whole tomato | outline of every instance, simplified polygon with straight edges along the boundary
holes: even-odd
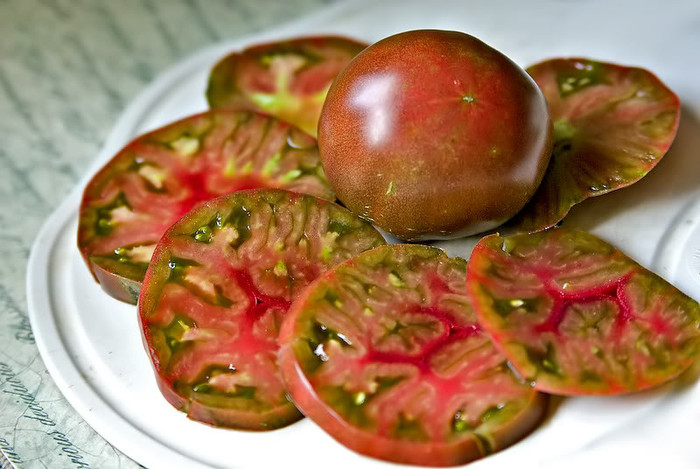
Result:
[[[455,31],[420,30],[401,33],[375,43],[356,56],[338,76],[329,91],[319,122],[319,147],[325,171],[340,200],[349,208],[400,239],[410,240],[454,238],[484,231],[496,227],[518,212],[532,196],[540,183],[549,160],[551,149],[551,123],[545,99],[533,80],[506,56],[470,35]]]

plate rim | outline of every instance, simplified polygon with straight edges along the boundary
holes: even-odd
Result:
[[[55,317],[49,277],[54,248],[66,226],[77,213],[84,186],[112,155],[135,136],[134,131],[140,124],[149,106],[172,86],[187,77],[194,69],[209,65],[228,52],[240,49],[250,44],[283,38],[306,24],[313,25],[313,35],[324,34],[318,26],[325,19],[371,2],[367,0],[345,0],[299,18],[245,36],[215,43],[195,51],[164,70],[141,90],[120,114],[96,156],[66,197],[56,206],[40,228],[31,246],[25,279],[28,315],[40,356],[53,381],[63,396],[84,421],[106,441],[135,462],[150,467],[177,467],[206,468],[215,467],[192,458],[154,438],[121,416],[100,394],[81,373],[66,347]]]
[[[170,86],[185,78],[196,67],[210,63],[227,52],[252,43],[280,38],[308,25],[314,34],[323,34],[324,19],[337,17],[354,9],[373,5],[371,0],[345,0],[303,17],[245,36],[209,45],[175,62],[144,87],[121,113],[94,159],[69,193],[44,222],[32,244],[26,272],[26,289],[28,314],[40,355],[58,388],[78,414],[104,439],[136,462],[151,467],[173,467],[213,467],[184,454],[154,438],[118,413],[82,374],[67,349],[57,323],[50,293],[51,283],[49,273],[54,253],[53,249],[67,224],[76,216],[84,185],[102,165],[121,147],[134,136],[134,131],[142,122],[149,105],[167,92]],[[658,269],[665,260],[663,254],[656,252],[652,262],[653,269]],[[145,436],[153,443],[145,445]]]

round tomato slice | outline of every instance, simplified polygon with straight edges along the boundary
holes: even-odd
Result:
[[[324,274],[294,301],[280,333],[280,364],[284,381],[293,400],[300,410],[341,443],[360,453],[395,462],[436,466],[463,464],[514,443],[533,429],[543,415],[546,399],[512,373],[503,355],[495,349],[476,321],[465,290],[466,262],[457,258],[449,258],[439,249],[417,245],[389,245],[366,252]]]
[[[151,256],[157,241],[168,228],[198,202],[243,189],[261,187],[279,187],[333,200],[335,196],[327,183],[320,164],[315,140],[295,127],[271,117],[249,111],[211,111],[184,119],[139,137],[126,146],[96,174],[86,186],[81,204],[78,232],[78,245],[85,260],[96,279],[107,293],[120,300],[135,303]]]
[[[553,226],[563,219],[572,207],[590,197],[598,196],[635,183],[652,170],[668,150],[676,135],[680,116],[680,102],[677,96],[654,75],[647,70],[578,58],[549,60],[530,66],[527,71],[537,83],[547,100],[554,127],[554,144],[552,156],[542,183],[529,203],[506,225],[518,232],[534,232]]]
[[[661,278],[641,267],[612,246],[590,234],[561,228],[535,234],[504,237],[493,235],[482,239],[475,248],[469,262],[467,286],[480,322],[519,373],[541,391],[564,395],[612,394],[636,391],[660,384],[676,376],[692,364],[700,352],[700,306]]]
[[[312,135],[316,135],[319,116],[330,84],[351,59],[368,45],[345,37],[321,36],[294,39],[258,45],[226,56],[211,71],[207,93],[207,98],[212,108],[247,108],[267,113],[292,123]]]
[[[193,419],[219,426],[260,430],[277,428],[299,419],[301,415],[287,398],[277,368],[278,328],[292,301],[313,280],[332,266],[365,250],[384,244],[384,239],[374,228],[338,205],[307,195],[270,189],[237,192],[199,205],[171,227],[159,241],[146,275],[138,305],[143,337],[155,370],[159,387],[168,401]]]

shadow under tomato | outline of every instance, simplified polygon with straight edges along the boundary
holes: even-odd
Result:
[[[673,381],[673,388],[672,392],[682,392],[690,388],[695,386],[700,380],[700,359],[696,359],[694,363],[686,370]]]
[[[548,402],[546,411],[541,421],[539,426],[541,427],[549,423],[557,413],[559,409],[564,402],[567,398],[566,396],[547,394]]]
[[[589,231],[596,226],[605,222],[616,215],[646,204],[658,205],[665,200],[677,200],[687,193],[698,189],[700,169],[700,119],[689,108],[682,106],[678,132],[675,140],[668,152],[655,167],[644,178],[632,185],[607,194],[589,199],[574,207],[564,221],[565,225]]]

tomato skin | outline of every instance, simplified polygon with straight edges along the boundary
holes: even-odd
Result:
[[[326,175],[338,197],[347,207],[401,239],[409,240],[454,238],[487,230],[499,225],[519,211],[531,197],[540,183],[550,157],[552,132],[546,101],[533,80],[507,57],[472,36],[454,31],[421,30],[401,33],[382,40],[364,50],[340,73],[329,91],[319,122],[319,148]]]
[[[141,281],[132,279],[118,273],[112,272],[89,260],[86,261],[91,269],[95,279],[100,285],[103,291],[114,298],[121,301],[132,304],[136,304],[141,288]]]
[[[515,387],[511,387],[512,395],[522,396],[522,407],[516,416],[492,432],[486,431],[489,447],[473,435],[467,438],[453,433],[448,437],[420,441],[414,439],[392,438],[381,423],[373,431],[358,425],[334,407],[323,393],[323,385],[349,386],[349,392],[353,383],[341,377],[344,371],[353,376],[362,376],[364,372],[356,368],[357,363],[376,360],[375,365],[386,359],[384,366],[394,366],[404,358],[406,363],[428,357],[424,363],[433,363],[435,349],[422,348],[415,356],[388,353],[382,358],[369,352],[383,342],[369,340],[371,344],[354,342],[353,334],[348,334],[354,327],[337,331],[339,336],[352,343],[351,348],[364,357],[341,359],[343,368],[325,372],[330,381],[319,382],[318,374],[311,372],[301,357],[308,355],[309,339],[307,335],[308,323],[322,317],[328,319],[328,314],[320,305],[317,298],[327,298],[330,285],[336,293],[342,289],[343,278],[361,279],[371,282],[377,277],[356,273],[355,267],[373,257],[383,267],[399,269],[398,278],[406,278],[408,292],[414,287],[405,271],[393,264],[393,253],[418,253],[402,266],[420,269],[420,260],[435,254],[428,254],[436,249],[418,245],[398,245],[394,244],[370,250],[333,268],[313,281],[293,302],[283,322],[279,337],[280,347],[278,363],[288,393],[298,408],[340,443],[359,453],[392,462],[430,466],[451,466],[467,463],[517,442],[533,429],[543,417],[547,406],[547,396],[533,391],[529,386],[521,382]],[[342,309],[344,318],[353,318],[353,323],[362,323],[375,314],[383,316],[377,303],[368,295],[363,297],[362,290],[358,289],[348,296],[338,292],[338,300],[343,305]],[[427,296],[444,294],[456,303],[463,293],[443,283],[452,267],[444,261],[433,273],[436,281]],[[391,298],[392,310],[410,310],[411,302],[399,287],[393,290],[384,284],[374,284],[377,290]],[[322,366],[332,366],[335,355],[327,342],[324,348],[326,357]],[[374,312],[367,316],[367,311],[353,311],[357,304],[371,304]],[[493,350],[489,355],[502,357],[487,340],[478,349]],[[405,397],[405,387],[403,392],[396,391],[388,400],[399,402]],[[427,391],[425,397],[430,408],[441,407]],[[447,336],[456,337],[458,324],[454,324]],[[494,396],[487,392],[479,396],[486,401]],[[471,320],[467,312],[458,322]],[[457,375],[449,375],[442,384],[448,386],[447,382]],[[481,333],[478,325],[473,334],[478,337]],[[371,334],[369,328],[356,335]],[[420,381],[411,381],[410,386],[421,385]],[[478,371],[464,374],[474,376]],[[433,372],[424,369],[426,376]]]
[[[205,405],[195,401],[188,401],[173,390],[172,383],[161,375],[156,373],[156,381],[159,389],[164,398],[174,407],[179,410],[186,411],[190,419],[216,427],[223,427],[254,431],[265,431],[283,427],[300,420],[303,416],[291,402],[283,406],[276,407],[264,414],[249,412],[243,410],[218,408]],[[151,357],[155,356],[155,352],[146,345]],[[144,336],[144,344],[147,341]]]

